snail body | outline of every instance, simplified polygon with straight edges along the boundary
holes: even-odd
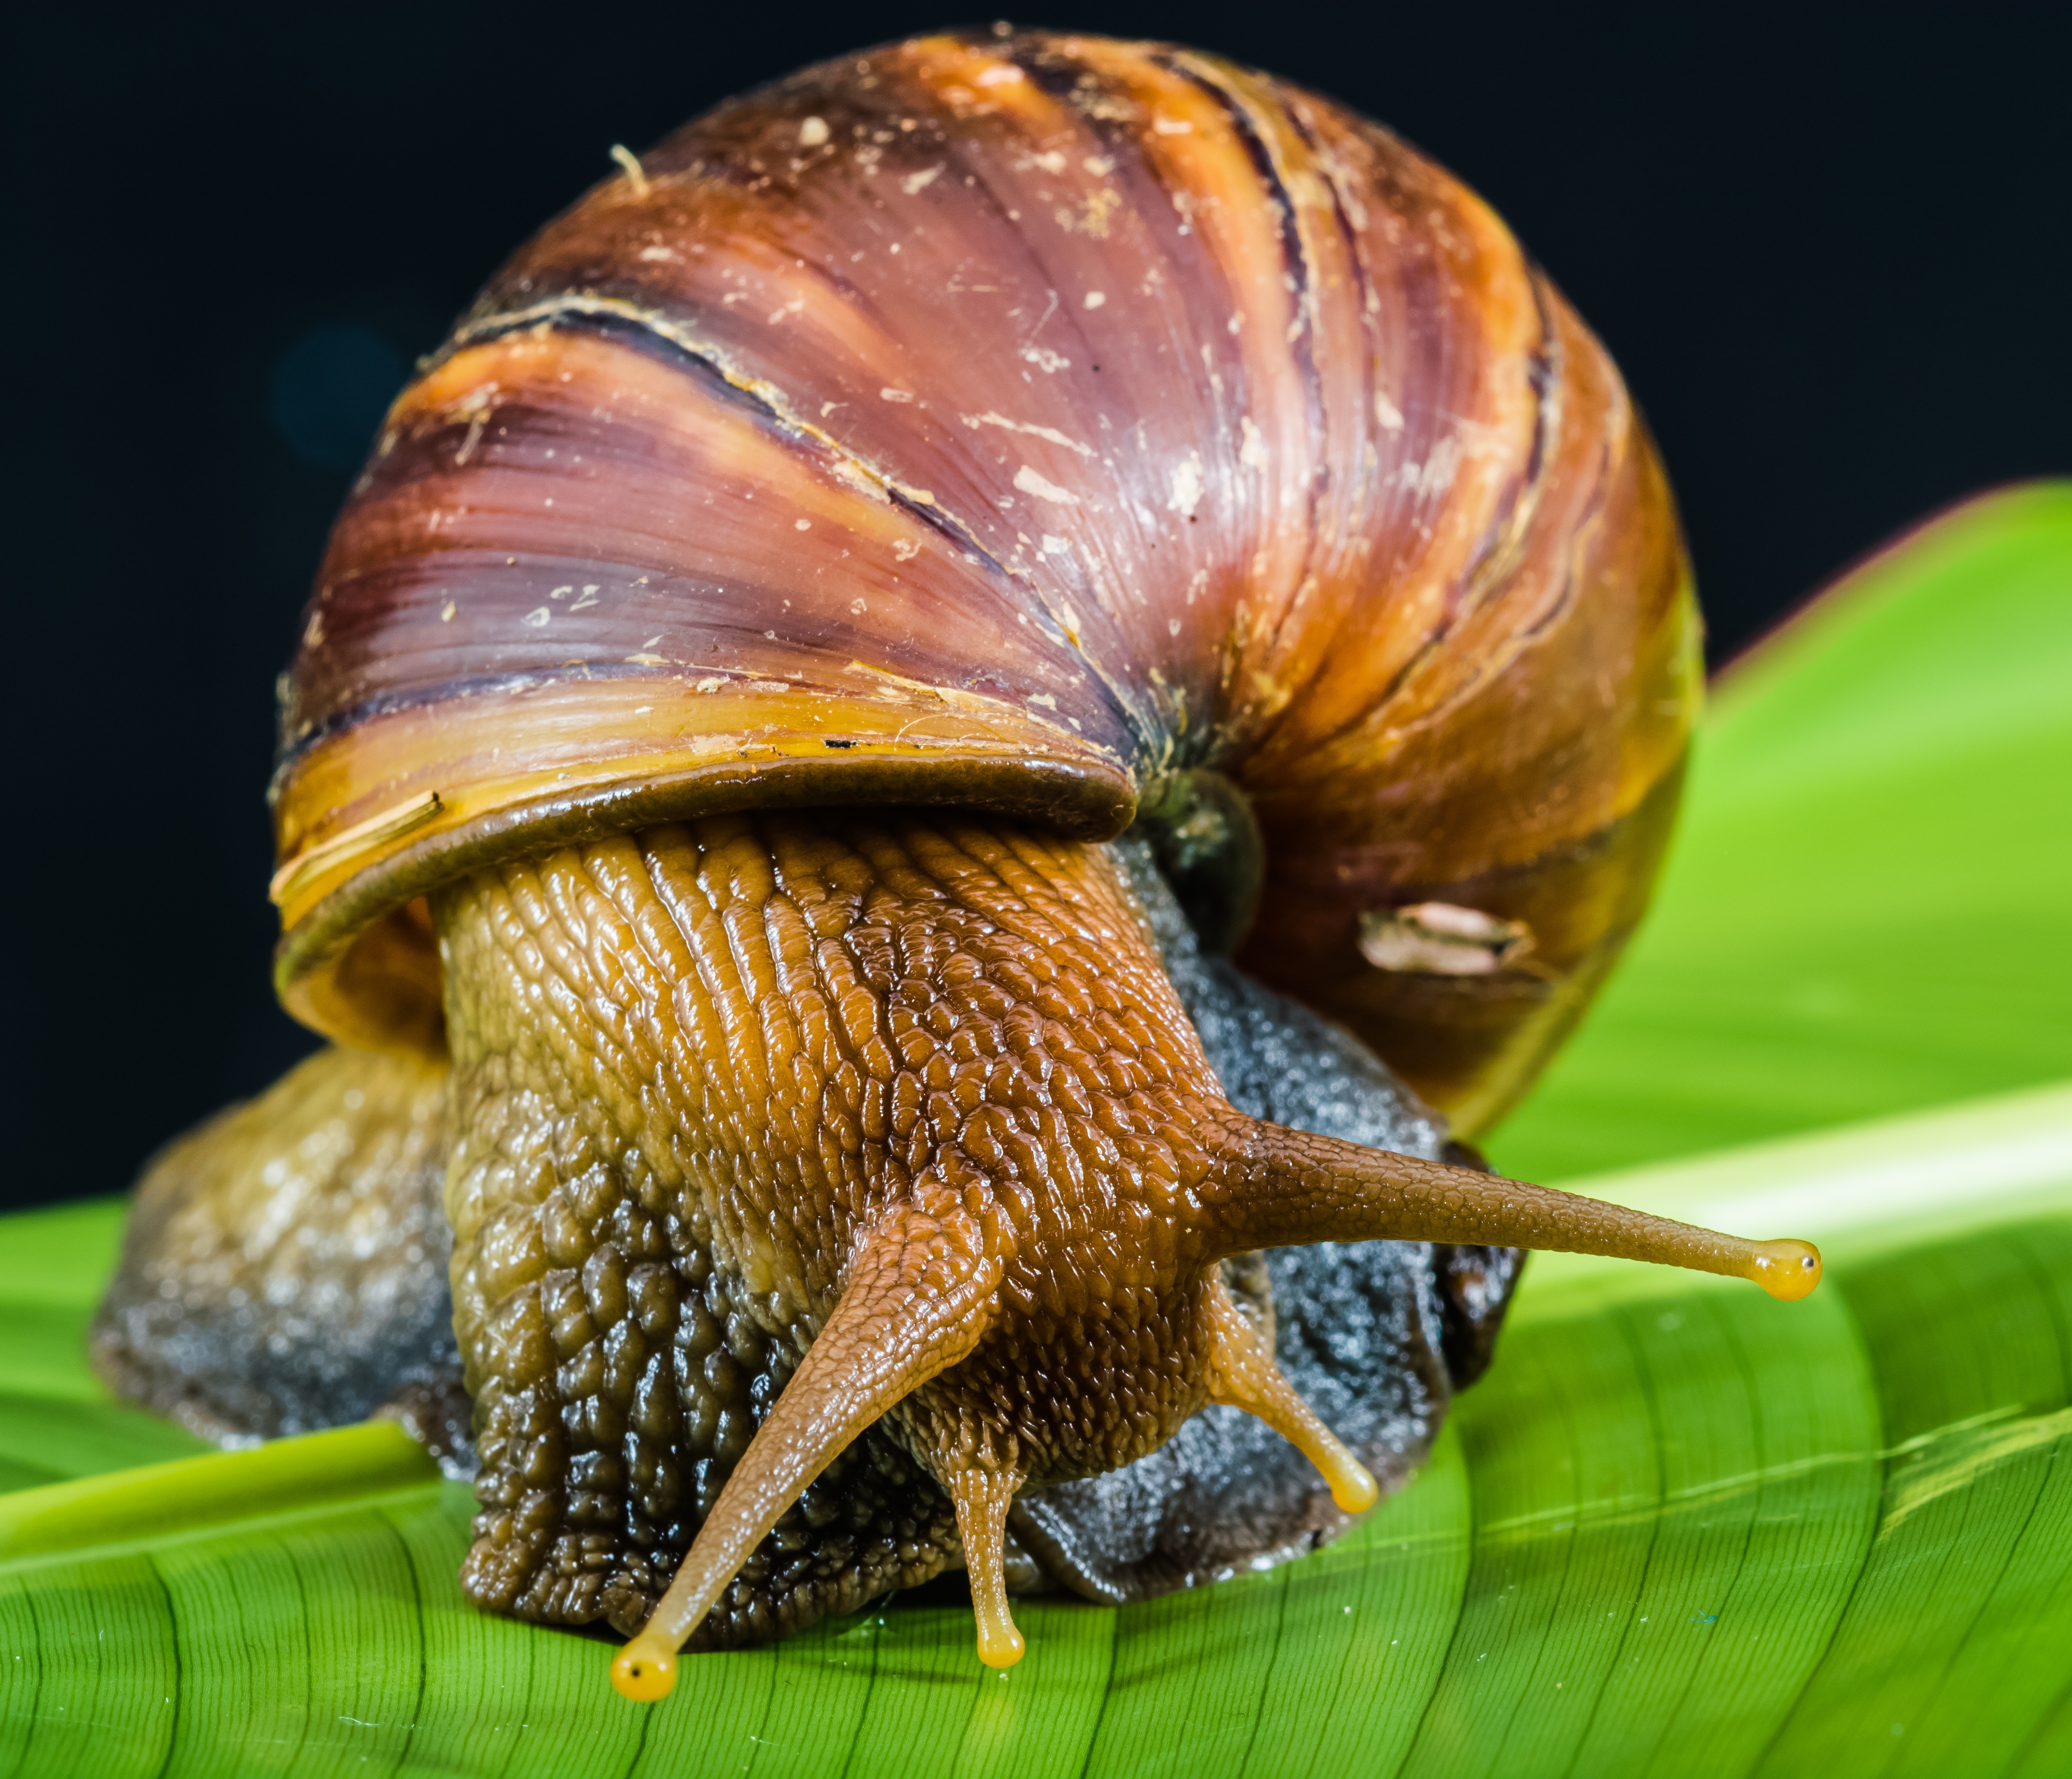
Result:
[[[614,1674],[630,1697],[655,1697],[801,1498],[862,1448],[932,1480],[970,1575],[984,1660],[1016,1660],[1009,1574],[1070,1541],[1028,1504],[1153,1458],[1211,1403],[1249,1411],[1316,1463],[1341,1514],[1371,1505],[1378,1482],[1288,1382],[1244,1256],[1313,1243],[1579,1247],[1737,1273],[1799,1296],[1819,1275],[1811,1250],[1690,1231],[1435,1158],[1362,1144],[1238,1110],[1177,985],[1187,945],[1235,949],[1264,1030],[1374,1052],[1469,1134],[1515,1099],[1610,963],[1653,880],[1699,689],[1695,608],[1666,482],[1608,359],[1485,206],[1395,139],[1314,97],[1190,51],[1032,34],[927,39],[822,66],[713,113],[624,168],[520,252],[399,400],[334,534],[284,692],[277,982],[291,1011],[343,1044],[450,1058],[446,1132],[454,1322],[483,1464],[467,1588],[499,1608],[639,1630]],[[767,1358],[750,1415],[703,1410],[751,1353]],[[844,1573],[897,1584],[852,1544]]]

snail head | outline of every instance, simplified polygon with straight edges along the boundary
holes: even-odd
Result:
[[[648,1621],[613,1670],[629,1697],[657,1698],[672,1684],[676,1654],[784,1510],[852,1440],[882,1417],[951,1495],[967,1558],[983,1661],[1005,1666],[1022,1655],[1004,1588],[1005,1514],[1017,1490],[1112,1470],[1154,1449],[1211,1401],[1256,1414],[1312,1457],[1346,1510],[1372,1505],[1375,1481],[1293,1391],[1223,1284],[1219,1261],[1256,1247],[1388,1238],[1556,1248],[1622,1256],[1749,1278],[1780,1298],[1811,1290],[1820,1261],[1804,1243],[1744,1241],[1486,1174],[1279,1128],[1241,1115],[1223,1099],[1137,905],[1106,851],[1006,824],[928,815],[812,813],[713,818],[561,850],[467,878],[435,899],[456,1082],[452,1210],[459,1326],[488,1415],[484,1464],[520,1477],[551,1464],[560,1428],[525,1431],[526,1383],[550,1365],[552,1330],[526,1329],[522,1284],[553,1265],[594,1265],[598,1247],[574,1208],[623,1192],[631,1228],[697,1233],[747,1285],[757,1317],[801,1354]],[[521,1498],[477,1546],[475,1569],[529,1561]],[[639,1317],[631,1316],[622,1362],[640,1364]]]

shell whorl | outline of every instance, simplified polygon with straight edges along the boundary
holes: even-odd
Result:
[[[351,1042],[436,1043],[438,966],[416,898],[464,871],[546,844],[726,808],[828,803],[958,803],[1098,839],[1119,832],[1161,774],[1208,767],[1240,786],[1258,816],[1267,866],[1247,968],[1358,1030],[1470,1129],[1507,1103],[1603,972],[1651,885],[1698,692],[1696,610],[1667,486],[1611,362],[1485,204],[1389,134],[1287,84],[1171,47],[1036,34],[929,37],[823,64],[708,114],[605,182],[520,251],[397,402],[331,539],[284,693],[282,762],[275,783],[282,997],[301,1018]],[[1526,922],[1536,943],[1525,963],[1474,976],[1384,970],[1358,949],[1363,914],[1433,900]]]

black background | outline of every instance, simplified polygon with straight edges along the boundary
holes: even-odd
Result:
[[[937,4],[717,9],[709,4],[421,4],[164,9],[149,18],[74,5],[17,14],[5,39],[7,840],[6,1124],[0,1126],[0,1205],[118,1190],[155,1144],[224,1100],[257,1091],[313,1042],[274,1009],[267,981],[270,696],[329,519],[390,394],[504,252],[610,169],[610,144],[645,145],[711,102],[821,56],[944,22]],[[1155,5],[1085,1],[1017,20],[1190,39],[1315,85],[1395,125],[1490,198],[1610,345],[1660,438],[1688,519],[1717,659],[1848,561],[1930,509],[1995,483],[2072,467],[2065,319],[2072,277],[2072,7],[1876,6]]]

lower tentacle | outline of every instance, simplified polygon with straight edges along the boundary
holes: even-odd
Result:
[[[960,1539],[964,1545],[976,1628],[976,1647],[980,1660],[991,1668],[1004,1669],[1019,1662],[1025,1651],[1025,1641],[1013,1624],[1007,1599],[1005,1569],[1006,1518],[1022,1477],[1015,1473],[972,1468],[952,1472],[943,1479],[956,1507]]]
[[[1362,1513],[1374,1506],[1381,1492],[1374,1476],[1318,1416],[1284,1375],[1274,1358],[1217,1279],[1207,1293],[1211,1326],[1209,1383],[1211,1400],[1244,1410],[1273,1428],[1312,1461],[1328,1484],[1335,1506],[1347,1514]]]

